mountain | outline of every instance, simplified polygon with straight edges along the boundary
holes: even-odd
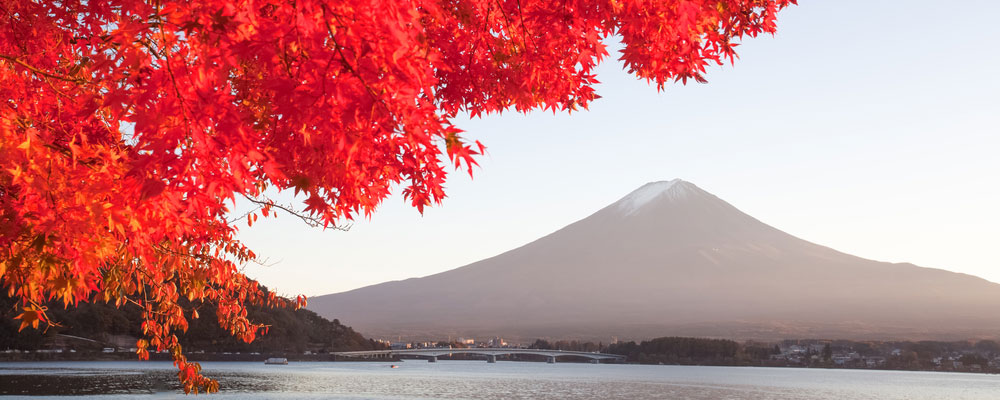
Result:
[[[635,338],[671,335],[689,335],[752,339],[803,337],[898,339],[993,338],[1000,332],[1000,285],[974,276],[905,264],[879,262],[856,257],[794,237],[745,214],[728,203],[684,180],[649,183],[588,217],[514,250],[459,268],[426,277],[395,281],[310,299],[310,308],[323,316],[348,320],[365,335],[418,338],[506,336],[511,338],[566,337],[594,340],[615,336]]]

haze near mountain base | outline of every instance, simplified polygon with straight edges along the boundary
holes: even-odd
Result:
[[[1000,285],[973,276],[936,269],[867,260],[799,239],[761,222],[689,182],[677,179],[646,184],[618,201],[581,220],[517,249],[456,269],[425,277],[383,283],[345,292],[312,298],[309,308],[326,317],[343,319],[367,335],[378,337],[439,338],[448,335],[474,337],[500,335],[513,338],[570,337],[583,339],[634,338],[670,335],[688,335],[754,339],[809,337],[865,339],[942,339],[995,338],[1000,332]]]

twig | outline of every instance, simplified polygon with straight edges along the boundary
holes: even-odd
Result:
[[[252,203],[257,204],[257,208],[245,214],[234,221],[241,219],[253,212],[263,207],[276,208],[286,212],[301,219],[308,225],[312,227],[320,227],[325,226],[324,221],[318,218],[304,214],[294,209],[290,206],[285,206],[277,204],[270,200],[260,200],[244,194],[243,197]],[[343,226],[333,225],[332,229],[344,231],[349,231],[352,225]]]
[[[6,55],[0,54],[0,58],[19,65],[38,75],[41,75],[45,77],[56,79],[79,84],[87,83],[86,80],[79,78],[74,78],[50,73],[30,65],[19,59]]]

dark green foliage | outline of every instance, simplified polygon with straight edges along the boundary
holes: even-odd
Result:
[[[627,362],[654,364],[761,366],[821,367],[826,368],[867,368],[890,369],[1000,372],[996,365],[1000,360],[1000,344],[992,340],[943,342],[939,341],[866,341],[805,339],[801,340],[785,340],[778,344],[749,341],[741,344],[730,340],[672,337],[664,337],[638,343],[625,342],[609,345],[605,352],[627,356]],[[548,341],[537,340],[531,348],[546,348]],[[793,351],[791,346],[797,346],[799,350]]]
[[[770,346],[766,344],[748,343],[744,345],[743,352],[748,359],[757,361],[764,360],[768,360],[773,355],[780,354],[780,349],[776,346]]]
[[[307,351],[315,353],[324,353],[340,351],[379,349],[383,347],[367,339],[349,327],[339,324],[339,321],[329,321],[313,312],[305,309],[294,310],[287,308],[267,308],[256,306],[248,307],[248,316],[250,320],[270,326],[266,335],[259,336],[253,343],[247,344],[229,335],[217,325],[214,305],[203,303],[198,307],[201,318],[191,321],[188,332],[180,338],[185,349],[196,351],[251,352],[269,353],[274,352],[301,353]]]
[[[1000,354],[1000,345],[996,341],[990,340],[983,340],[976,343],[975,348],[978,350],[995,354]]]
[[[977,365],[981,368],[988,366],[988,360],[984,356],[977,354],[965,354],[960,357],[959,361],[963,363],[965,367],[966,366]]]
[[[738,356],[743,356],[740,344],[732,340],[679,337],[662,337],[639,343],[628,342],[609,345],[607,353],[626,355],[628,359],[644,363],[697,364],[729,364],[736,360]]]
[[[330,321],[309,310],[301,309],[248,307],[248,316],[253,321],[270,325],[268,333],[260,336],[250,345],[233,337],[219,327],[215,313],[215,306],[207,303],[188,304],[185,300],[185,308],[195,307],[200,315],[199,319],[189,320],[188,332],[179,335],[185,351],[227,352],[294,353],[312,352],[319,353],[343,351],[380,349],[384,346],[367,339],[349,327],[340,324],[338,320]],[[92,339],[100,342],[88,345],[86,341],[73,341],[70,347],[81,350],[91,350],[105,346],[111,346],[112,337],[141,337],[141,314],[137,307],[129,304],[119,308],[99,301],[82,303],[75,307],[64,308],[61,303],[49,304],[48,314],[58,325],[43,331],[28,328],[18,333],[18,322],[12,319],[17,310],[15,302],[3,292],[0,296],[0,349],[33,350],[53,346],[60,334]]]

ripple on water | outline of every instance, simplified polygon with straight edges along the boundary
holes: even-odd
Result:
[[[991,400],[1000,398],[1000,377],[991,375],[885,371],[859,371],[779,368],[750,368],[526,363],[512,362],[441,361],[437,363],[409,361],[392,370],[387,363],[293,363],[287,366],[265,366],[260,363],[219,362],[203,363],[205,373],[221,382],[221,397],[248,398],[478,399],[645,399],[740,400],[745,399],[778,400],[888,399],[929,400],[934,399]],[[112,397],[182,397],[173,367],[168,363],[146,362],[60,362],[56,363],[0,363],[0,395],[87,396],[91,398]]]

